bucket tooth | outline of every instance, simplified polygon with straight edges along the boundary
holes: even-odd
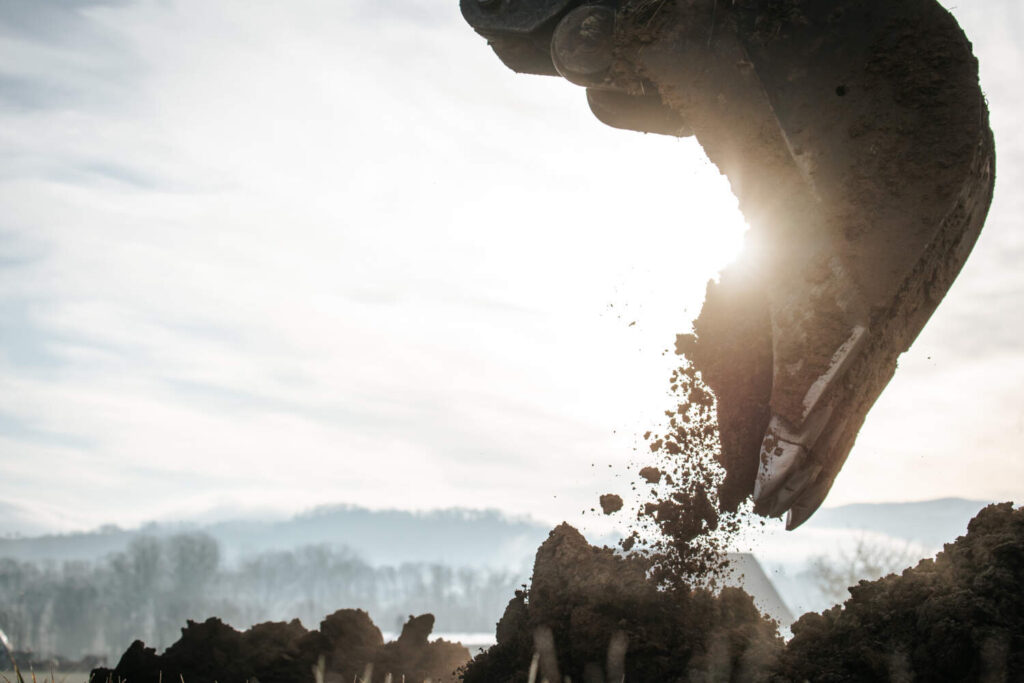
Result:
[[[778,516],[785,512],[788,503],[798,496],[823,467],[814,459],[815,447],[832,415],[832,406],[822,405],[804,422],[804,428],[798,432],[788,426],[785,419],[776,415],[771,420],[761,448],[758,472],[754,487],[753,499],[756,511],[767,516]]]
[[[803,446],[775,438],[771,434],[765,438],[765,444],[762,448],[759,467],[753,495],[754,508],[766,513],[774,507],[774,501],[777,493],[791,476],[800,469],[807,459],[807,451]]]
[[[790,504],[786,517],[786,529],[792,531],[808,520],[818,509],[824,501],[834,481],[820,475],[803,491],[803,493]]]

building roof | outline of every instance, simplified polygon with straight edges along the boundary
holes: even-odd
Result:
[[[787,629],[795,620],[793,613],[783,600],[769,577],[753,554],[747,553],[728,553],[729,565],[723,578],[723,583],[728,586],[740,587],[753,597],[756,606],[768,617],[778,622],[781,629]]]

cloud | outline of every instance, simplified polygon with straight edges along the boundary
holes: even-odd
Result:
[[[32,0],[7,0],[0,8],[0,34],[21,40],[25,39],[49,43],[80,42],[83,35],[93,35],[97,33],[95,23],[90,20],[89,12],[98,8],[123,6],[131,4],[134,0],[54,0],[43,3]]]
[[[580,91],[554,79],[519,77],[506,70],[460,18],[456,1],[242,3],[171,0],[109,3],[5,3],[0,13],[0,368],[0,475],[27,499],[45,494],[82,522],[130,523],[209,505],[247,504],[293,510],[338,500],[377,507],[498,506],[555,520],[574,516],[604,489],[622,485],[604,465],[630,459],[636,436],[661,415],[672,357],[661,355],[697,311],[706,281],[735,252],[744,226],[726,184],[691,140],[677,141],[602,128],[592,120]],[[955,363],[970,349],[977,377],[1000,379],[998,397],[977,396],[979,413],[997,401],[1018,401],[1015,326],[1005,323],[1019,296],[1014,182],[1023,158],[1009,114],[1019,111],[1007,79],[1020,50],[991,21],[975,28],[983,64],[1010,59],[987,73],[1005,180],[977,253],[922,339],[921,351]],[[915,355],[889,392],[900,419],[858,446],[848,488],[836,487],[845,499],[873,496],[927,495],[944,487],[937,474],[913,490],[874,477],[890,459],[915,472],[891,433],[935,428],[907,407],[937,392],[936,382],[968,380],[943,374]],[[996,422],[963,422],[961,447],[1010,417],[1002,410]],[[984,472],[1004,469],[1013,442],[995,441]],[[947,423],[958,407],[939,402],[929,415]]]

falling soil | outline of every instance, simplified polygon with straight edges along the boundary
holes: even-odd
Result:
[[[644,436],[649,451],[657,466],[647,464],[638,473],[640,481],[632,486],[636,497],[630,533],[619,543],[622,551],[646,557],[650,564],[650,576],[657,584],[682,590],[696,586],[713,586],[717,576],[726,566],[726,553],[738,532],[752,523],[749,506],[723,511],[718,492],[726,475],[719,461],[721,451],[714,397],[697,373],[693,364],[683,359],[682,365],[672,373],[670,389],[676,405],[665,413],[667,424],[658,433],[648,432]]]
[[[614,494],[604,494],[600,496],[599,501],[601,507],[604,514],[609,515],[621,510],[624,504],[621,496]]]
[[[137,640],[130,646],[114,669],[96,668],[89,679],[96,682],[159,683],[164,680],[191,683],[245,683],[258,680],[262,683],[309,683],[318,669],[327,683],[349,683],[357,676],[366,683],[382,681],[390,674],[392,681],[455,681],[455,671],[470,659],[469,651],[460,644],[442,640],[428,641],[435,619],[429,614],[410,618],[396,641],[386,643],[366,612],[356,609],[342,609],[326,617],[318,630],[309,631],[298,621],[261,623],[241,633],[213,617],[202,623],[189,621],[180,639],[160,655]]]
[[[660,483],[662,479],[662,473],[660,469],[650,466],[642,468],[637,474],[649,484],[656,485]]]

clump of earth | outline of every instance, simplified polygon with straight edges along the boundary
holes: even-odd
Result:
[[[266,683],[309,683],[317,677],[328,683],[348,683],[358,678],[366,683],[384,681],[389,675],[392,681],[456,681],[456,670],[470,659],[469,651],[460,644],[442,640],[428,641],[434,625],[434,616],[426,614],[410,618],[396,641],[385,643],[382,634],[365,611],[355,609],[340,609],[320,622],[319,630],[308,630],[298,621],[261,623],[241,633],[215,617],[200,623],[189,621],[180,639],[160,655],[137,639],[128,649],[114,669],[98,668],[92,671],[90,680],[98,682],[160,683],[164,681],[184,681],[188,683],[247,683],[251,681]]]
[[[618,494],[604,494],[599,497],[599,502],[603,512],[606,514],[612,514],[621,510],[624,504],[623,499]]]

